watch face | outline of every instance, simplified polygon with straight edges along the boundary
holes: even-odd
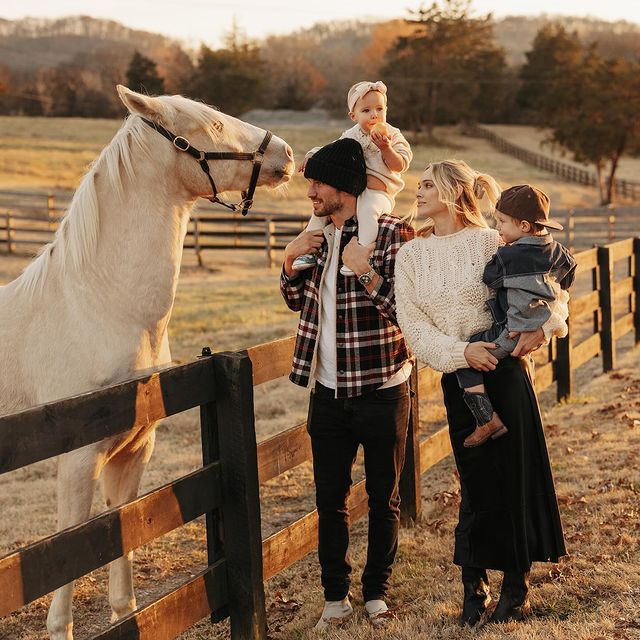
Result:
[[[372,279],[370,275],[367,273],[361,275],[358,279],[361,284],[366,285],[370,283]]]

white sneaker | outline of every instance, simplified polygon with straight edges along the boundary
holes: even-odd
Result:
[[[314,628],[315,630],[322,631],[326,629],[331,625],[345,620],[353,614],[353,609],[348,596],[339,601],[325,601],[324,609],[319,620]]]
[[[379,627],[385,624],[390,619],[394,618],[395,616],[388,608],[384,600],[370,600],[365,603],[365,612],[370,623],[375,627]]]
[[[292,266],[293,271],[302,271],[314,267],[317,262],[317,257],[311,254],[304,254],[293,260]]]

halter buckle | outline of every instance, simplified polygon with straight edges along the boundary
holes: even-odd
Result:
[[[187,151],[191,146],[189,140],[182,136],[176,136],[173,140],[173,145],[181,151]]]

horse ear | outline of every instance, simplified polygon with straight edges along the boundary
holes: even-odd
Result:
[[[158,120],[162,119],[162,109],[158,99],[135,92],[122,85],[117,85],[116,87],[119,97],[123,103],[132,114],[140,115],[149,119]]]

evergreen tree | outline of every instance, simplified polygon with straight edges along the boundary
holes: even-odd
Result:
[[[132,90],[149,94],[150,95],[159,95],[164,93],[164,83],[162,78],[158,75],[157,70],[156,63],[136,50],[133,55],[126,73],[127,85]]]
[[[203,45],[200,51],[197,65],[190,83],[190,94],[218,107],[224,112],[237,116],[246,111],[264,104],[263,89],[265,78],[264,63],[260,57],[260,52],[258,47],[246,39],[235,29],[226,39],[226,49],[213,50]]]
[[[571,85],[580,74],[580,68],[583,62],[584,49],[576,33],[570,33],[560,24],[549,24],[542,27],[535,36],[531,50],[525,54],[527,60],[520,72],[521,83],[516,100],[517,106],[524,110],[524,119],[534,123],[542,118],[548,121],[549,113],[554,111],[559,105],[557,98],[558,93],[572,90]]]
[[[610,204],[614,198],[613,188],[616,171],[623,154],[640,155],[640,63],[621,59],[603,59],[594,43],[588,46],[582,45],[575,34],[568,34],[562,27],[545,27],[538,33],[532,49],[527,55],[527,63],[520,72],[523,83],[519,96],[519,103],[535,111],[535,122],[551,130],[550,140],[572,155],[575,161],[595,165],[601,204]]]
[[[398,113],[401,125],[417,129],[424,129],[431,137],[435,124],[462,120],[493,119],[504,111],[506,88],[504,77],[506,66],[504,51],[494,40],[491,14],[477,19],[470,16],[470,0],[441,0],[428,8],[412,12],[414,17],[407,21],[415,26],[413,34],[398,38],[395,45],[388,51],[382,75],[393,97],[394,113]]]

